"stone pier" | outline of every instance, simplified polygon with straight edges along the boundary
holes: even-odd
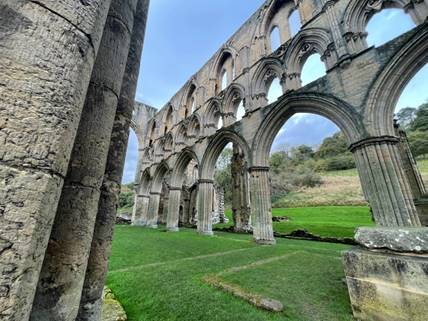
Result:
[[[251,210],[253,226],[253,236],[256,243],[270,245],[277,243],[276,242],[273,235],[273,229],[270,194],[269,175],[269,167],[252,167],[249,169],[250,175]]]
[[[197,226],[198,232],[202,235],[206,235],[210,236],[213,235],[212,226],[212,209],[214,190],[214,181],[209,179],[199,179],[198,192],[198,219]]]

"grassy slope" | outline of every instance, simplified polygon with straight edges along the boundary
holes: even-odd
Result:
[[[273,216],[286,216],[291,220],[284,222],[274,222],[274,229],[276,232],[287,233],[300,229],[305,229],[313,234],[321,236],[340,237],[354,237],[355,228],[359,226],[373,226],[371,215],[368,206],[327,206],[323,207],[282,208],[282,209],[275,208],[271,211]],[[233,225],[231,210],[225,212],[229,219],[228,224],[217,224],[216,227],[225,227]]]
[[[343,245],[279,239],[277,246],[268,247],[258,246],[251,242],[251,236],[219,233],[213,238],[198,236],[194,230],[184,230],[179,233],[169,233],[141,228],[119,226],[116,230],[112,253],[108,283],[127,311],[130,321],[197,321],[201,320],[220,321],[278,321],[282,320],[305,321],[343,321],[352,320],[346,287],[342,282],[343,274],[339,253],[349,247]],[[225,281],[230,282],[244,289],[279,300],[284,304],[285,311],[281,313],[272,313],[259,310],[246,302],[220,290],[210,287],[202,281],[203,276],[220,273],[229,268],[243,266],[261,260],[279,256],[284,257],[277,261],[253,267],[248,267],[236,273],[230,272],[221,276]],[[206,254],[216,254],[216,256],[194,258]]]

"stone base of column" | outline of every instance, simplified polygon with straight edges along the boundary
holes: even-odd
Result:
[[[263,239],[258,239],[254,238],[254,242],[260,245],[274,245],[276,244],[276,240],[274,239],[269,239],[271,240],[265,239],[267,240]]]
[[[166,229],[168,230],[166,231],[171,232],[179,232],[179,228],[177,227],[170,227]]]
[[[203,236],[214,236],[214,235],[213,231],[198,231],[198,235],[199,234]]]
[[[133,221],[131,225],[134,226],[141,226],[139,227],[143,226],[146,226],[146,222],[143,220],[137,220],[139,219],[135,220],[134,223]]]
[[[428,246],[428,229],[410,229],[364,228],[357,231],[356,239],[362,246],[343,253],[343,260],[347,284],[354,316],[357,320],[366,321],[425,321],[428,314]]]
[[[147,226],[152,229],[157,229],[158,227],[158,225],[156,224],[151,224]]]
[[[235,226],[234,228],[234,232],[239,233],[249,233],[253,232],[253,227],[250,225],[242,225],[240,226]]]

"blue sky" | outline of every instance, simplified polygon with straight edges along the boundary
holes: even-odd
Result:
[[[214,1],[202,0],[155,0],[151,3],[136,99],[158,108],[162,107],[183,85],[218,49],[261,5],[264,0],[218,0]],[[288,147],[304,144],[315,146],[319,145],[323,139],[337,132],[338,128],[327,119],[314,115],[299,114],[291,118],[279,132],[272,147],[272,151],[280,150]],[[381,45],[386,39],[391,39],[412,28],[413,24],[410,18],[400,10],[383,10],[371,20],[367,28],[369,34],[368,41],[370,45]],[[425,66],[408,85],[401,97],[397,109],[408,106],[417,107],[428,99],[428,94],[425,83],[428,78],[428,66]],[[134,180],[137,157],[137,141],[135,135],[131,130],[124,175],[123,182],[128,183]],[[305,65],[302,77],[303,83],[308,83],[324,73],[324,68],[319,62],[319,57],[312,56]],[[274,92],[270,94],[274,96],[280,94]]]

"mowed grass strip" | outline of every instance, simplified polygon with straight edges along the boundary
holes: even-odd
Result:
[[[198,236],[195,230],[183,230],[178,233],[170,233],[142,228],[120,226],[116,228],[110,264],[111,271],[108,278],[108,285],[123,305],[128,315],[130,321],[176,321],[180,320],[187,321],[213,320],[224,321],[242,321],[289,320],[304,321],[325,320],[332,321],[352,320],[346,287],[341,281],[343,277],[343,271],[340,259],[340,252],[350,247],[344,245],[279,239],[277,246],[258,246],[253,243],[250,235],[240,235],[218,232],[216,237],[206,237]],[[226,272],[222,278],[244,289],[263,296],[279,299],[284,306],[284,312],[276,313],[268,312],[257,308],[231,294],[214,288],[203,281],[204,276]],[[258,261],[266,264],[253,264]],[[277,260],[272,258],[285,256]],[[127,271],[126,267],[134,267]]]
[[[281,233],[290,233],[296,230],[306,230],[312,234],[324,237],[328,237],[345,238],[343,237],[353,238],[357,227],[364,226],[374,226],[369,207],[365,206],[324,206],[320,207],[283,208],[272,208],[272,216],[282,217],[286,216],[290,219],[289,221],[277,222],[273,222],[274,231]],[[214,227],[227,227],[233,225],[232,214],[230,210],[225,212],[229,219],[228,224],[218,224]]]

